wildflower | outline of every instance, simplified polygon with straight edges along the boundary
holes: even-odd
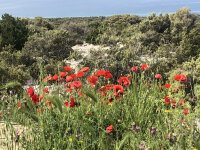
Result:
[[[114,100],[111,96],[107,101],[106,104],[107,104],[113,101]]]
[[[74,78],[70,76],[66,76],[66,82],[71,82],[73,79]]]
[[[147,70],[145,71],[149,70],[149,66],[147,64],[143,64],[141,67],[141,70],[143,71]]]
[[[72,142],[73,141],[72,138],[69,138],[69,142]]]
[[[130,82],[127,77],[120,77],[118,81],[119,83],[125,86],[131,85],[130,84]]]
[[[30,98],[32,98],[32,102],[35,104],[39,102],[39,96],[35,94]]]
[[[47,82],[47,78],[45,77],[43,80],[43,82]]]
[[[106,133],[109,133],[113,131],[114,129],[113,125],[111,125],[106,128]]]
[[[186,102],[188,101],[185,100],[180,100],[179,103],[181,105],[185,103]]]
[[[88,72],[89,71],[89,67],[85,67],[80,70],[83,72]]]
[[[162,75],[160,74],[156,74],[155,77],[157,79],[161,79],[162,77]]]
[[[170,88],[171,86],[171,84],[169,83],[167,84],[165,84],[164,87],[166,88]]]
[[[106,79],[111,78],[113,78],[112,74],[108,71],[107,70],[104,74],[104,76]]]
[[[141,145],[139,145],[139,149],[142,150],[143,148],[143,146]]]
[[[165,101],[165,103],[167,106],[170,102],[170,98],[167,96],[164,97]]]
[[[78,103],[74,101],[74,100],[73,96],[70,100],[71,101],[70,104],[70,106],[68,102],[65,102],[65,107],[75,107]]]
[[[74,79],[78,77],[76,76],[78,75],[74,74],[69,75]]]
[[[59,76],[56,74],[53,76],[53,80],[57,81]]]
[[[95,76],[100,77],[100,76],[104,76],[105,72],[105,70],[99,70],[101,71],[97,71],[95,74]]]
[[[88,83],[92,85],[92,87],[95,87],[97,83],[98,78],[96,76],[92,75],[88,77],[87,76]]]
[[[6,98],[8,96],[4,95],[2,96],[2,100]]]
[[[84,72],[82,71],[77,73],[77,77],[82,77],[84,74]]]
[[[34,94],[34,90],[31,86],[28,90],[28,92],[27,92],[30,97],[32,97]]]
[[[188,109],[183,109],[183,112],[185,115],[188,114]]]
[[[21,102],[19,102],[18,104],[17,102],[17,107],[20,108],[21,108]]]
[[[60,75],[61,77],[65,77],[67,73],[65,72],[60,72]]]
[[[150,150],[150,148],[148,147],[144,150]]]
[[[185,75],[181,74],[179,75],[174,76],[174,79],[178,81],[182,81],[186,83],[187,81],[187,77]]]
[[[135,66],[134,65],[131,69],[131,71],[137,71],[138,68]]]
[[[114,88],[114,94],[116,97],[120,97],[118,96],[123,95],[123,87],[120,85],[115,85]]]
[[[140,129],[140,127],[138,126],[136,126],[136,131],[139,131]]]
[[[81,87],[82,85],[81,81],[73,81],[72,85],[73,85],[76,89]]]
[[[166,113],[170,112],[170,110],[165,110],[165,114]]]
[[[72,68],[66,66],[65,65],[64,70],[68,72],[72,70]]]
[[[154,127],[152,127],[151,134],[155,134],[156,131]]]

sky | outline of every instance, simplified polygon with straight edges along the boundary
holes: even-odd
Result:
[[[16,17],[26,17],[33,18],[37,16],[41,16],[45,18],[60,17],[77,17],[100,16],[109,16],[119,14],[134,14],[142,16],[146,16],[153,12],[158,14],[160,12],[164,14],[167,13],[172,13],[183,7],[189,7],[192,13],[196,13],[200,14],[200,0],[0,0],[0,16],[6,13]]]

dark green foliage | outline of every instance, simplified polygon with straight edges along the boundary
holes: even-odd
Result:
[[[4,14],[0,23],[0,27],[1,43],[1,47],[3,47],[9,45],[13,45],[17,50],[21,50],[24,45],[24,44],[27,40],[29,31],[26,27],[25,21],[21,19],[12,17],[12,16],[8,14]]]

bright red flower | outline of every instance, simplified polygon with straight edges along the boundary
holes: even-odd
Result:
[[[114,100],[111,96],[107,101],[106,104],[107,104],[113,101]]]
[[[165,84],[164,87],[166,88],[170,88],[171,86],[171,84],[169,83],[167,84]]]
[[[113,125],[111,125],[106,128],[106,133],[109,133],[113,131],[114,129]]]
[[[170,98],[167,96],[164,97],[165,101],[165,103],[167,106],[170,102]]]
[[[186,102],[188,101],[185,100],[180,100],[179,103],[181,105],[185,103]]]
[[[64,69],[68,72],[72,70],[72,68],[65,66]]]
[[[188,114],[188,109],[183,109],[183,113],[186,114]]]
[[[106,87],[106,90],[112,90],[114,86],[114,84],[110,84],[112,85],[108,84],[104,87]]]
[[[28,90],[27,94],[31,97],[34,95],[34,90],[31,86]]]
[[[135,66],[134,65],[131,69],[131,71],[137,71],[139,69]]]
[[[147,64],[143,64],[141,67],[141,68],[143,71],[148,70],[149,70],[149,66]]]
[[[113,78],[112,74],[108,71],[107,70],[104,74],[104,76],[106,79],[111,78]]]
[[[182,81],[186,83],[187,81],[187,77],[185,75],[181,74],[179,75],[174,76],[174,79],[178,81]]]
[[[50,76],[48,76],[48,81],[50,81],[54,79]]]
[[[176,104],[176,100],[174,98],[172,101],[171,99],[171,104]]]
[[[21,102],[19,102],[18,104],[17,102],[17,107],[20,108],[21,108]]]
[[[84,74],[84,72],[82,71],[80,72],[78,72],[76,76],[78,77],[82,77]]]
[[[65,72],[60,72],[60,75],[61,77],[65,77],[67,73]]]
[[[81,87],[82,85],[81,81],[73,81],[72,84],[76,89]]]
[[[157,79],[161,79],[162,77],[162,75],[160,74],[156,74],[155,77]]]
[[[97,71],[95,74],[95,76],[100,77],[100,76],[104,76],[105,72],[105,70],[99,70],[101,71]]]
[[[35,104],[39,102],[39,96],[35,94],[30,98],[32,98],[32,102]]]
[[[47,78],[45,77],[43,80],[43,82],[47,82]]]
[[[59,76],[56,74],[53,76],[53,80],[56,80],[57,81]]]
[[[119,85],[115,85],[114,88],[114,95],[118,97],[121,95],[123,95],[123,86]]]
[[[87,76],[88,83],[92,85],[94,87],[97,83],[98,78],[96,76],[92,75],[88,77]]]
[[[118,82],[124,86],[126,86],[130,85],[130,80],[129,82],[128,77],[120,77],[118,81]]]
[[[72,74],[70,75],[73,79],[77,78],[76,74]]]
[[[73,79],[74,78],[70,76],[66,76],[66,82],[71,82]]]
[[[45,88],[41,90],[43,91],[41,92],[45,93],[49,93],[48,88]]]
[[[69,102],[65,102],[65,107],[75,107],[77,105],[77,102],[75,102],[73,97],[70,99],[70,103]],[[70,105],[69,105],[70,104]]]
[[[85,67],[80,70],[83,72],[88,72],[89,71],[89,67]]]

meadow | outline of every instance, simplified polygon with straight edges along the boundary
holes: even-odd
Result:
[[[20,95],[17,95],[12,91],[2,96],[1,111],[1,118],[6,124],[7,128],[10,132],[10,135],[4,135],[13,142],[6,145],[9,150],[18,147],[22,149],[54,150],[69,149],[114,149],[118,150],[123,149],[165,149],[196,150],[200,148],[200,131],[199,120],[200,106],[199,99],[195,97],[185,99],[187,94],[185,90],[188,78],[183,74],[178,74],[164,82],[161,74],[154,73],[148,64],[144,64],[140,66],[134,66],[129,69],[129,74],[122,76],[116,81],[113,80],[113,76],[111,72],[104,70],[98,70],[94,71],[87,67],[82,68],[79,72],[75,74],[72,68],[65,66],[62,71],[52,76],[42,77],[38,87],[31,86]],[[21,125],[21,130],[17,129],[12,126],[13,122]]]

